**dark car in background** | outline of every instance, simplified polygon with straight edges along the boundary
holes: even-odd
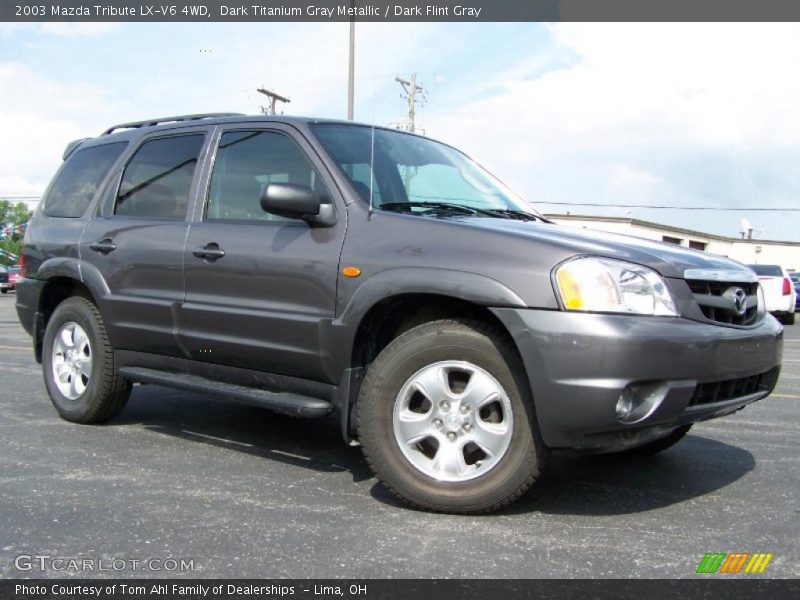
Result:
[[[4,266],[0,265],[0,293],[5,294],[12,290],[16,288],[16,278],[15,276],[12,282],[12,273],[9,267]]]
[[[767,312],[757,275],[739,263],[702,252],[636,238],[565,228],[549,222],[471,159],[448,145],[409,133],[340,121],[216,114],[155,119],[114,126],[98,137],[74,142],[26,230],[16,306],[21,323],[31,336],[51,401],[62,418],[83,424],[107,421],[123,410],[133,383],[152,383],[225,396],[293,416],[322,417],[336,410],[345,441],[361,447],[372,470],[404,503],[433,510],[469,513],[494,511],[518,499],[539,478],[549,451],[658,453],[680,441],[695,422],[727,415],[767,396],[776,384],[781,366],[783,327]]]

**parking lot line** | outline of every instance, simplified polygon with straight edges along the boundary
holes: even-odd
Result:
[[[774,394],[770,394],[770,397],[782,398],[793,399],[800,399],[800,395],[784,394],[778,394],[772,393]]]
[[[25,346],[12,346],[0,345],[0,349],[13,350],[20,350],[29,351],[31,347]]]

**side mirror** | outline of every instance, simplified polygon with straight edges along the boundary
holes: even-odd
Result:
[[[321,197],[308,186],[288,183],[273,183],[265,185],[262,189],[260,200],[260,205],[265,212],[292,219],[302,219],[312,226],[332,226],[335,222],[335,212],[332,202]]]

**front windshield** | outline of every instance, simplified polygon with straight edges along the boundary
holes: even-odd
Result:
[[[466,155],[442,143],[397,131],[375,128],[373,149],[373,129],[368,126],[340,124],[317,124],[312,129],[363,198],[368,202],[371,194],[374,207],[379,209],[417,213],[437,212],[458,209],[456,213],[480,216],[505,216],[509,213],[518,213],[533,218],[536,213],[532,208]]]

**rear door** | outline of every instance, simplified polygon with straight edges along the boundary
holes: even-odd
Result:
[[[346,225],[343,204],[330,177],[304,138],[289,126],[257,124],[222,127],[217,131],[212,168],[202,210],[198,210],[188,234],[185,257],[186,298],[180,312],[178,325],[182,342],[196,360],[323,381],[327,380],[322,340],[326,325],[334,316],[338,263]],[[302,184],[333,200],[338,212],[335,226],[313,228],[304,222],[268,214],[261,209],[259,199],[262,185],[273,182]]]
[[[194,128],[176,133],[155,135],[143,138],[105,192],[101,214],[89,221],[83,235],[81,245],[81,260],[99,271],[108,286],[108,294],[104,301],[103,311],[113,346],[120,349],[176,356],[185,355],[179,346],[174,331],[174,313],[184,296],[182,267],[184,245],[189,224],[187,218],[190,197],[196,185],[195,173],[207,134],[206,128]]]

